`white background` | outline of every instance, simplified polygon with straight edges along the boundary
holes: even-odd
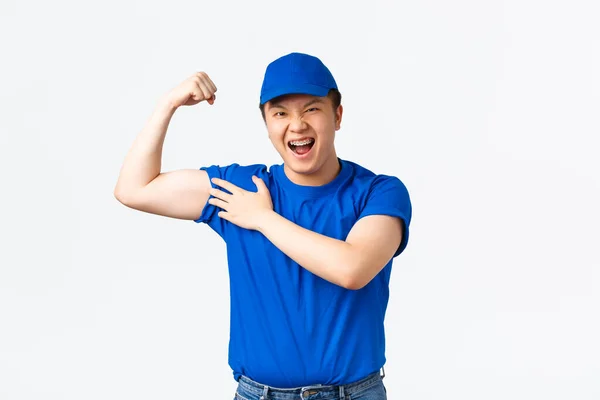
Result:
[[[600,399],[600,234],[599,122],[600,90],[600,8],[595,1],[448,1],[388,2],[308,1],[302,2],[132,1],[1,1],[0,6],[0,165],[2,173],[0,279],[0,400],[106,399],[232,399],[235,386],[227,361],[229,294],[224,244],[207,226],[133,211],[118,203],[112,194],[123,158],[162,95],[196,71],[207,71],[218,87],[217,103],[178,109],[171,124],[164,149],[163,170],[236,162],[273,164],[281,162],[268,139],[258,108],[259,90],[267,63],[294,50],[318,55],[332,71],[343,95],[344,120],[336,142],[339,156],[359,163],[375,172],[396,175],[407,185],[414,205],[409,247],[394,263],[387,320],[387,385],[390,399]]]

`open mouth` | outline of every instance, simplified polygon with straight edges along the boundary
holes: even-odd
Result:
[[[316,141],[312,138],[308,138],[301,140],[297,140],[288,142],[288,146],[295,154],[302,155],[307,154],[312,148],[315,142]]]

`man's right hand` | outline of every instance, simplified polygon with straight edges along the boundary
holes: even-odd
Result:
[[[188,106],[193,106],[205,100],[211,105],[215,102],[217,89],[215,85],[208,75],[204,72],[198,72],[185,80],[166,95],[165,99],[173,108],[177,108],[183,105]]]

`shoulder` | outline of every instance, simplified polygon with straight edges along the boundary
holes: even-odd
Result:
[[[394,190],[398,192],[402,192],[408,194],[408,189],[402,180],[396,176],[380,173],[376,173],[354,162],[344,160],[343,162],[347,164],[352,170],[353,183],[357,187],[359,187],[371,193],[376,193],[382,191]]]
[[[234,184],[239,187],[248,190],[254,190],[257,188],[252,181],[252,176],[256,176],[268,182],[270,173],[269,168],[263,164],[259,164],[241,165],[236,163],[225,165],[213,165],[200,168],[207,172],[210,178],[216,177],[227,181]]]
[[[265,165],[261,164],[241,165],[237,163],[230,164],[224,165],[217,164],[208,166],[204,166],[199,169],[208,170],[219,171],[231,174],[243,174],[248,173],[259,172],[268,169]]]
[[[412,218],[412,207],[410,195],[404,183],[396,176],[384,174],[377,174],[357,164],[352,163],[355,170],[355,180],[354,186],[362,187],[362,191],[359,213],[360,218],[370,215],[387,215],[401,218],[404,222],[405,233],[406,239],[408,236],[408,227]]]

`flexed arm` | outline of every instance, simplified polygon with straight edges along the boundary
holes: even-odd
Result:
[[[212,105],[215,101],[217,88],[206,73],[198,72],[181,83],[162,98],[143,129],[135,140],[124,161],[114,191],[114,196],[123,204],[131,208],[150,213],[176,218],[192,220],[198,218],[209,196],[208,191],[211,186],[206,172],[198,169],[184,169],[161,173],[161,162],[163,146],[169,124],[176,110],[181,106],[193,106],[205,100]]]

